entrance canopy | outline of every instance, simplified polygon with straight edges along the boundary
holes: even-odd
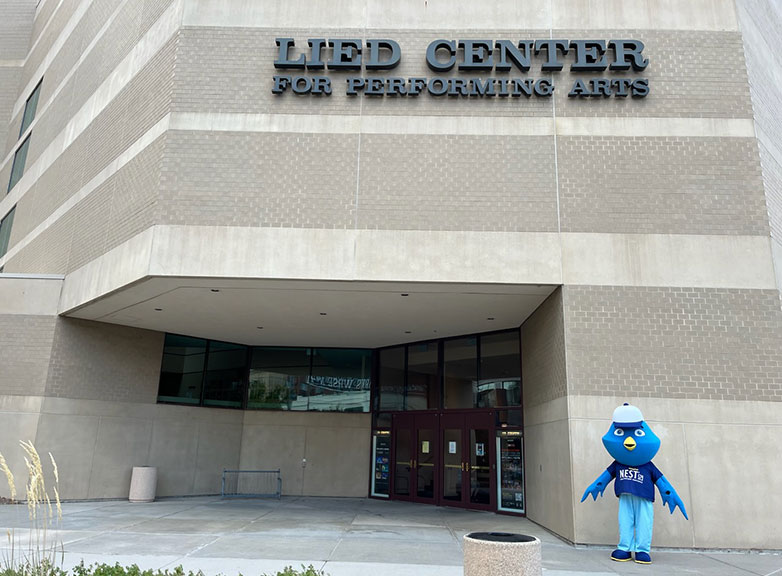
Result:
[[[160,331],[253,345],[354,347],[373,348],[402,343],[518,327],[556,288],[551,285],[518,285],[467,283],[432,283],[246,279],[183,277],[148,277],[70,311],[64,311],[67,316]]]

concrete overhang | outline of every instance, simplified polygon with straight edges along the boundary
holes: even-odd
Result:
[[[59,312],[64,316],[254,345],[374,347],[517,327],[560,285],[559,249],[557,235],[480,232],[450,232],[310,230],[178,226],[154,226],[65,277]]]
[[[556,287],[544,285],[435,284],[421,283],[369,282],[149,277],[71,312],[67,316],[141,328],[255,345],[358,347],[372,348],[407,342],[518,327]]]

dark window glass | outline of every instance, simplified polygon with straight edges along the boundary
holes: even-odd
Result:
[[[204,400],[204,405],[223,407],[241,407],[245,377],[247,366],[247,346],[222,342],[210,341],[206,369]]]
[[[376,413],[374,416],[374,423],[373,427],[377,429],[390,429],[392,421],[392,414],[387,412],[380,413]]]
[[[475,407],[490,407],[521,406],[520,349],[519,331],[513,331],[480,336],[480,380],[475,391]]]
[[[381,350],[379,356],[379,410],[404,410],[405,372],[405,346]]]
[[[15,154],[8,189],[9,192],[23,176],[28,148],[29,148],[30,136],[28,136],[17,150]]]
[[[438,374],[438,342],[414,344],[408,346],[407,389],[406,410],[422,410],[439,408],[439,392],[440,386]]]
[[[261,348],[255,347],[252,353],[249,378],[248,409],[307,410],[308,401],[306,380],[310,373],[310,357],[308,348]]]
[[[448,409],[474,408],[473,390],[477,382],[477,337],[472,337],[444,341],[444,360],[443,364],[444,384],[444,407]]]
[[[500,427],[519,428],[522,426],[523,414],[522,409],[500,410],[496,411],[496,425]]]
[[[10,211],[0,222],[0,257],[5,255],[9,246],[10,236],[14,218],[15,210],[15,205]]]
[[[166,336],[160,378],[158,400],[162,402],[172,402],[190,404],[199,404],[204,373],[207,340],[168,334]]]
[[[32,122],[35,117],[39,98],[42,81],[37,85],[28,99],[26,103],[23,115],[21,128],[20,129],[19,136],[20,138]]]
[[[308,379],[309,401],[308,410],[316,411],[368,412],[370,399],[372,360],[372,352],[368,350],[334,349],[312,349],[312,372]]]

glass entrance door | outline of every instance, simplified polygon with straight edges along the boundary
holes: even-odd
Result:
[[[412,484],[414,479],[413,469],[414,429],[414,418],[412,414],[395,414],[393,418],[392,437],[392,459],[393,465],[392,492],[395,499],[406,500],[412,500],[414,492]]]
[[[494,446],[490,444],[493,427],[490,413],[478,413],[474,414],[448,414],[441,417],[442,458],[441,479],[441,504],[446,505],[489,510],[494,509],[496,503],[495,486],[496,467]]]
[[[434,414],[395,414],[393,421],[393,444],[394,450],[393,459],[394,463],[393,490],[394,498],[426,503],[435,503],[438,496],[437,487],[438,482],[437,467],[439,451],[438,432],[438,417]]]

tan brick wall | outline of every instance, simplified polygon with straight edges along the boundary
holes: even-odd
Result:
[[[37,44],[32,49],[27,56],[27,60],[25,64],[22,79],[22,84],[25,85],[32,79],[41,64],[55,43],[60,34],[77,8],[81,0],[63,0],[58,8],[51,17],[51,21],[44,31],[38,36],[36,35]]]
[[[15,137],[18,137],[19,126],[14,127],[9,125],[11,118],[11,113],[17,96],[19,79],[21,75],[21,68],[17,66],[0,66],[0,143],[4,143],[8,139],[16,142]],[[3,193],[7,188],[8,180],[0,180],[0,189]],[[6,157],[2,150],[0,150],[3,158]]]
[[[42,0],[39,4],[38,12],[35,18],[32,33],[31,44],[36,41],[53,14],[58,5],[58,0]]]
[[[67,318],[58,318],[54,336],[54,341],[45,392],[46,396],[126,402],[156,403],[164,337],[164,333]]]
[[[763,179],[765,187],[765,195],[771,235],[777,242],[782,243],[782,154],[775,154],[760,142],[759,144],[760,160],[762,165]]]
[[[782,108],[782,56],[777,48],[782,42],[782,6],[773,0],[737,0],[737,10],[743,34],[747,69],[749,74],[757,137],[772,241],[777,255],[775,263],[778,289],[782,300],[782,116],[779,112]]]
[[[742,38],[738,32],[615,30],[598,32],[587,30],[555,31],[556,37],[575,38],[637,38],[645,43],[644,54],[651,62],[644,72],[628,72],[627,76],[649,78],[650,95],[642,100],[612,98],[568,99],[566,89],[556,94],[557,116],[617,116],[721,118],[751,118],[753,113],[742,47]]]
[[[103,254],[152,225],[156,222],[157,189],[165,137],[161,136],[47,229],[40,234],[8,261],[5,272],[64,273],[72,271]],[[34,191],[25,195],[17,207],[11,241],[12,245],[30,231],[30,222],[36,221],[27,214],[30,204],[36,205],[44,185],[39,181]]]
[[[12,147],[16,145],[20,124],[8,126],[12,119],[12,110],[17,98],[20,80],[23,72],[21,64],[27,54],[31,36],[35,11],[35,3],[24,0],[5,0],[0,7],[0,147],[8,140],[12,141]],[[5,193],[9,179],[0,177],[0,192]],[[5,157],[4,150],[0,149],[0,160]]]
[[[474,30],[414,30],[305,30],[218,28],[183,28],[174,100],[176,111],[265,113],[348,114],[400,115],[507,116],[551,116],[555,105],[557,116],[618,116],[752,118],[752,111],[742,50],[741,36],[735,32],[685,32],[638,30],[556,30],[556,36],[564,38],[640,38],[646,45],[644,53],[650,60],[650,66],[643,72],[611,73],[612,77],[628,76],[650,78],[651,94],[645,100],[592,98],[581,100],[568,99],[567,94],[576,76],[566,71],[555,74],[556,98],[524,98],[446,99],[424,96],[413,98],[348,98],[345,94],[345,73],[331,73],[334,95],[324,98],[288,94],[277,96],[271,94],[274,73],[297,74],[293,70],[275,71],[273,64],[277,54],[274,37],[294,37],[297,47],[305,46],[308,37],[395,38],[402,48],[402,60],[396,69],[379,74],[383,76],[433,76],[425,61],[426,46],[437,38],[477,38]],[[480,30],[480,38],[549,38],[549,30]],[[454,71],[439,76],[482,77],[502,75],[486,72],[472,74]],[[527,75],[537,79],[542,76],[538,58]],[[204,68],[220,73],[203,75]]]
[[[161,188],[160,207],[162,223],[171,224],[290,227],[297,228],[348,228],[353,226],[356,183],[357,135],[266,133],[238,133],[182,132],[172,131],[168,133]]]
[[[175,36],[156,55],[55,161],[20,200],[11,240],[11,246],[21,239],[76,193],[164,116],[169,109],[176,42]],[[90,247],[107,250],[116,245],[118,238],[127,239],[128,230],[138,231],[154,224],[156,219],[149,209],[157,193],[159,170],[163,146],[151,146],[121,170],[127,172],[116,195],[113,190],[110,198],[118,200],[116,206],[128,212],[113,212],[112,242]],[[54,263],[44,250],[39,250],[41,258],[20,255],[7,270],[45,272],[72,270],[67,261]],[[43,123],[35,126],[31,142],[55,137],[52,132],[69,120],[62,110],[55,109],[53,113],[64,113],[51,127],[46,121],[53,115],[46,115]],[[96,227],[106,226],[109,222],[84,219],[77,214],[69,216],[79,226],[79,233],[94,239]],[[63,238],[55,238],[56,232],[48,230],[32,242],[41,246],[53,241],[61,251]],[[118,172],[100,188],[101,193],[115,185],[111,181],[119,178]],[[104,202],[99,198],[85,200],[94,207]],[[86,262],[77,254],[75,261],[80,265]],[[54,105],[67,100],[57,97]],[[59,226],[60,233],[72,233]],[[103,254],[92,250],[93,257]],[[28,156],[27,167],[33,163]]]
[[[490,136],[379,135],[365,134],[361,136],[360,188],[358,199],[358,229],[468,230],[557,232],[557,203],[554,170],[553,137],[512,136],[506,137]]]
[[[524,400],[526,410],[567,395],[567,380],[562,288],[558,288],[523,324],[521,330],[522,362],[522,373]]]
[[[696,399],[743,400],[782,402],[782,314],[777,290],[741,290],[649,287],[643,288],[596,286],[565,286],[564,291],[568,381],[568,394]]]
[[[4,0],[2,4],[2,18],[0,18],[0,60],[21,60],[26,57],[29,46],[36,6],[34,2],[23,0]]]
[[[768,226],[756,140],[748,138],[632,138],[583,136],[558,138],[558,158],[562,231],[567,232],[592,232],[670,234],[711,234],[768,235]]]
[[[40,396],[44,392],[55,329],[55,317],[47,316],[12,314],[2,314],[0,318],[0,387],[0,395]]]

